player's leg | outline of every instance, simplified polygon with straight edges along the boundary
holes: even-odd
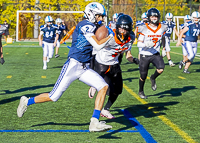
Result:
[[[97,89],[98,93],[95,100],[95,105],[93,114],[91,120],[89,128],[90,133],[91,132],[107,130],[112,128],[112,126],[108,125],[107,125],[104,123],[99,122],[100,113],[102,109],[104,103],[105,97],[108,87],[108,85],[100,75],[91,69],[87,69],[86,72],[85,72],[80,76],[79,80],[90,86],[91,86]]]
[[[51,101],[56,101],[61,97],[64,92],[74,80],[78,77],[76,73],[78,73],[77,69],[77,65],[75,62],[68,60],[64,65],[62,69],[59,77],[57,81],[54,86],[53,90],[49,93],[43,93],[39,95],[34,97],[28,98],[24,96],[21,97],[20,102],[18,107],[17,112],[18,117],[22,117],[25,112],[27,109],[27,107],[33,104],[46,102]]]
[[[170,67],[172,67],[176,65],[171,61],[170,50],[171,50],[170,47],[170,38],[168,37],[166,37],[165,47],[166,51],[166,54]]]
[[[53,56],[54,52],[54,47],[53,43],[48,43],[48,53],[49,51],[48,56],[50,60]]]
[[[108,91],[110,91],[108,95],[109,95],[108,101],[107,102],[104,107],[104,108],[101,112],[101,116],[105,117],[109,119],[111,119],[115,118],[109,111],[109,110],[114,103],[117,99],[120,94],[122,93],[123,85],[122,77],[121,72],[116,72],[114,75],[113,73],[111,78],[110,76],[110,82],[109,86],[110,90]]]
[[[150,78],[152,86],[151,84],[151,86],[154,91],[157,89],[156,83],[155,79],[156,81],[156,79],[164,70],[165,65],[163,59],[160,55],[161,54],[156,54],[155,56],[154,54],[151,60],[152,64],[156,67],[156,70],[154,74],[152,74]]]
[[[58,58],[60,55],[58,53],[60,45],[60,41],[58,39],[57,42],[55,54],[55,58]]]
[[[146,57],[145,55],[140,55],[140,59],[139,68],[140,73],[139,86],[139,91],[138,96],[139,94],[140,98],[145,99],[148,97],[146,95],[145,97],[144,90],[144,86],[145,82],[148,72],[148,70],[150,62],[150,57]]]
[[[47,59],[48,51],[48,47],[47,43],[43,41],[42,47],[43,49],[43,69],[46,70],[47,68]]]
[[[182,69],[183,66],[185,66],[185,62],[188,60],[187,56],[187,52],[185,48],[185,44],[186,45],[184,41],[184,40],[183,38],[182,47],[183,61],[182,59],[179,63],[179,69]]]
[[[187,56],[188,60],[187,60],[184,68],[183,73],[188,73],[189,75],[190,71],[189,73],[188,69],[190,66],[193,59],[195,55],[194,50],[193,52],[192,42],[186,41],[185,40],[186,46],[185,44],[185,48],[187,52]]]

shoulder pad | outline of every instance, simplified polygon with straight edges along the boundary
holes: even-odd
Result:
[[[168,27],[169,26],[165,24],[161,24],[162,29],[165,31],[167,31]]]
[[[145,28],[146,30],[146,25],[144,24],[142,24],[138,26],[138,32],[141,33],[142,33]]]
[[[172,21],[172,24],[175,25],[176,25],[176,23]]]

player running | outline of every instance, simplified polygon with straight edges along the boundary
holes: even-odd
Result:
[[[24,96],[21,97],[17,112],[18,117],[22,117],[25,112],[28,106],[36,103],[40,103],[50,101],[57,101],[61,97],[64,92],[74,80],[78,79],[88,85],[95,87],[99,91],[96,97],[94,110],[89,127],[89,132],[102,131],[107,130],[113,127],[104,123],[106,122],[99,122],[100,113],[103,106],[104,101],[107,89],[108,89],[108,85],[100,75],[93,70],[89,68],[89,63],[91,58],[93,46],[98,50],[99,50],[105,46],[112,38],[113,40],[113,35],[111,34],[107,37],[99,41],[96,38],[94,34],[96,27],[94,23],[97,15],[103,19],[104,15],[106,15],[106,11],[103,5],[97,2],[93,2],[88,4],[85,8],[84,14],[85,20],[78,23],[74,32],[72,36],[72,45],[68,55],[68,59],[65,63],[62,69],[59,77],[57,81],[54,86],[53,90],[49,93],[43,93],[35,97],[30,98],[30,99]]]
[[[61,38],[62,34],[61,36],[62,31],[66,29],[66,26],[62,24],[62,20],[59,18],[57,18],[56,21],[57,27],[58,25],[58,30],[57,31],[59,36],[57,41],[55,54],[55,58],[58,58],[60,55],[58,53],[60,45],[60,43],[62,36]]]
[[[165,46],[163,46],[162,55],[162,57],[168,56],[167,57],[169,64],[170,67],[172,67],[176,65],[171,61],[170,50],[171,50],[170,47],[170,43],[171,35],[174,29],[174,31],[178,37],[179,35],[175,27],[176,27],[176,26],[175,22],[172,21],[173,15],[172,13],[167,13],[165,17],[166,19],[167,20],[162,22],[162,23],[167,25],[168,27],[168,28],[164,36],[165,36]]]
[[[51,61],[50,60],[51,57],[52,59],[54,52],[54,47],[56,46],[59,35],[58,34],[58,29],[57,25],[53,24],[52,25],[53,19],[51,16],[47,16],[45,19],[45,23],[47,24],[41,26],[40,29],[39,41],[39,45],[43,47],[43,70],[46,70],[47,68],[47,62]],[[43,34],[43,38],[42,40],[42,36]]]
[[[118,58],[120,54],[126,53],[126,59],[130,62],[134,63],[139,64],[139,60],[133,57],[131,53],[131,50],[134,39],[131,38],[130,35],[132,28],[133,23],[132,18],[128,15],[124,14],[117,19],[116,24],[116,29],[112,30],[114,31],[115,35],[114,39],[110,40],[110,42],[102,49],[97,52],[95,60],[95,71],[101,75],[107,83],[109,86],[109,90],[108,88],[107,94],[109,97],[107,102],[105,106],[102,110],[100,115],[109,119],[115,118],[109,111],[109,110],[114,103],[122,92],[123,87],[123,83],[120,65]],[[94,94],[90,96],[94,98]]]
[[[150,78],[152,86],[152,90],[153,88],[154,92],[157,88],[155,79],[163,72],[165,65],[163,59],[160,55],[160,40],[164,38],[165,31],[167,30],[167,25],[166,25],[159,23],[160,17],[160,13],[156,8],[152,8],[147,11],[147,15],[149,23],[147,23],[138,27],[138,30],[139,36],[137,45],[140,49],[140,57],[139,68],[140,72],[139,87],[139,96],[142,98],[146,99],[147,97],[144,93],[144,86],[145,82],[148,72],[149,64],[152,63],[156,68],[156,70],[154,74],[152,74]]]
[[[200,13],[196,11],[194,12],[193,12],[191,16],[192,20],[192,23],[186,23],[185,26],[181,32],[178,38],[178,42],[177,42],[176,46],[180,46],[181,45],[181,41],[184,34],[185,33],[186,33],[185,38],[185,46],[187,53],[187,58],[186,63],[184,68],[183,73],[185,73],[189,74],[190,72],[189,73],[188,69],[193,61],[197,52],[197,44],[198,36],[200,33],[200,26],[199,21]]]
[[[187,60],[187,52],[185,46],[185,34],[186,34],[185,32],[182,38],[182,45],[181,43],[182,46],[183,60],[182,59],[179,63],[179,69],[181,70],[184,65],[185,67],[185,63]],[[191,16],[189,15],[185,15],[184,18],[184,23],[180,25],[179,27],[180,29],[180,34],[186,24],[185,23],[191,23],[192,21],[191,20]]]

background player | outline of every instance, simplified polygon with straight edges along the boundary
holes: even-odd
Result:
[[[108,88],[107,94],[109,97],[107,102],[105,106],[102,110],[100,115],[109,119],[115,118],[109,111],[109,110],[114,103],[122,92],[123,87],[123,83],[120,65],[118,58],[120,54],[126,53],[126,59],[130,62],[132,62],[138,64],[139,60],[133,57],[131,53],[131,50],[134,39],[130,38],[130,34],[132,30],[133,23],[132,18],[128,15],[122,15],[117,19],[116,24],[116,29],[113,30],[115,34],[115,38],[111,40],[110,41],[104,48],[98,51],[96,55],[95,66],[95,71],[101,75],[107,83],[109,86],[109,90]]]
[[[175,27],[176,27],[176,26],[175,22],[172,21],[173,15],[172,13],[167,13],[165,17],[166,19],[167,20],[162,22],[162,23],[167,25],[168,27],[168,28],[164,36],[165,36],[165,46],[163,46],[162,54],[162,58],[163,57],[167,56],[168,61],[171,68],[172,67],[176,65],[171,61],[170,50],[171,50],[170,47],[170,43],[171,35],[174,29],[174,31],[178,37],[179,35]]]
[[[118,13],[114,13],[116,14],[113,14],[112,18],[113,20],[109,22],[108,26],[110,27],[108,28],[115,29],[116,27],[116,22],[118,17]]]
[[[45,18],[45,22],[46,24],[41,26],[40,29],[39,41],[39,45],[43,47],[43,69],[46,70],[47,68],[47,61],[48,63],[51,57],[52,59],[54,52],[54,47],[56,46],[59,35],[58,34],[58,29],[57,25],[52,24],[53,20],[54,19],[50,16],[48,16]],[[42,40],[42,36],[43,34],[43,38]]]
[[[156,70],[154,74],[152,74],[150,78],[152,86],[152,89],[155,91],[157,88],[155,79],[163,72],[165,65],[163,59],[160,55],[160,40],[164,38],[165,31],[167,30],[167,25],[166,25],[159,23],[160,17],[160,13],[156,8],[152,8],[147,11],[148,22],[150,22],[138,27],[139,36],[137,45],[140,49],[140,56],[139,69],[140,73],[139,86],[139,96],[142,98],[147,98],[144,93],[144,86],[145,82],[148,72],[149,64],[152,63],[156,68]]]
[[[184,65],[185,67],[185,63],[187,60],[187,52],[185,46],[185,32],[182,38],[182,46],[183,60],[182,59],[179,63],[179,69],[181,70]],[[180,34],[183,29],[185,25],[185,23],[193,22],[191,20],[191,16],[189,15],[185,15],[184,18],[184,23],[179,26],[180,30]]]
[[[107,130],[113,127],[102,122],[99,122],[100,113],[103,105],[106,93],[108,86],[107,84],[101,76],[93,70],[89,68],[89,64],[92,53],[92,48],[94,47],[99,50],[105,46],[113,37],[112,34],[105,38],[99,41],[96,38],[94,34],[96,27],[94,23],[97,15],[99,15],[103,20],[103,17],[106,13],[104,6],[96,2],[92,2],[87,5],[84,12],[84,16],[86,19],[78,23],[74,32],[72,36],[72,45],[68,55],[68,59],[64,65],[62,69],[59,77],[57,81],[54,86],[53,90],[49,93],[43,93],[35,97],[29,99],[24,96],[21,97],[19,107],[18,105],[17,113],[18,117],[22,117],[26,110],[28,106],[36,103],[40,103],[50,101],[57,101],[61,97],[64,92],[74,80],[78,79],[88,85],[95,87],[99,91],[96,98],[95,102],[95,106],[94,110],[89,127],[90,132]]]
[[[57,41],[55,53],[55,58],[58,58],[60,55],[58,53],[60,45],[60,43],[62,36],[61,38],[62,34],[61,34],[66,28],[66,26],[62,24],[62,20],[59,18],[57,18],[56,21],[57,27],[58,25],[58,30],[57,31],[59,36]]]
[[[178,42],[177,42],[176,46],[180,46],[181,45],[181,41],[184,34],[185,33],[186,33],[185,38],[185,46],[187,53],[187,58],[186,63],[184,68],[183,73],[185,73],[189,74],[190,72],[189,73],[188,69],[193,61],[197,52],[197,42],[200,31],[200,26],[199,21],[200,13],[196,11],[194,12],[193,12],[191,16],[192,20],[192,23],[186,23],[185,26],[181,32],[178,38]]]

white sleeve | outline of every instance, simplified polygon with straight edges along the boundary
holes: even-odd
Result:
[[[88,41],[93,47],[94,49],[99,50],[103,48],[113,37],[113,35],[112,34],[108,35],[111,37],[104,43],[100,45],[98,45],[94,39],[93,40],[92,36],[85,36]]]
[[[141,42],[138,42],[137,45],[137,47],[142,48],[146,47],[145,46],[145,43]]]
[[[45,33],[42,31],[40,31],[40,35],[43,35]]]

